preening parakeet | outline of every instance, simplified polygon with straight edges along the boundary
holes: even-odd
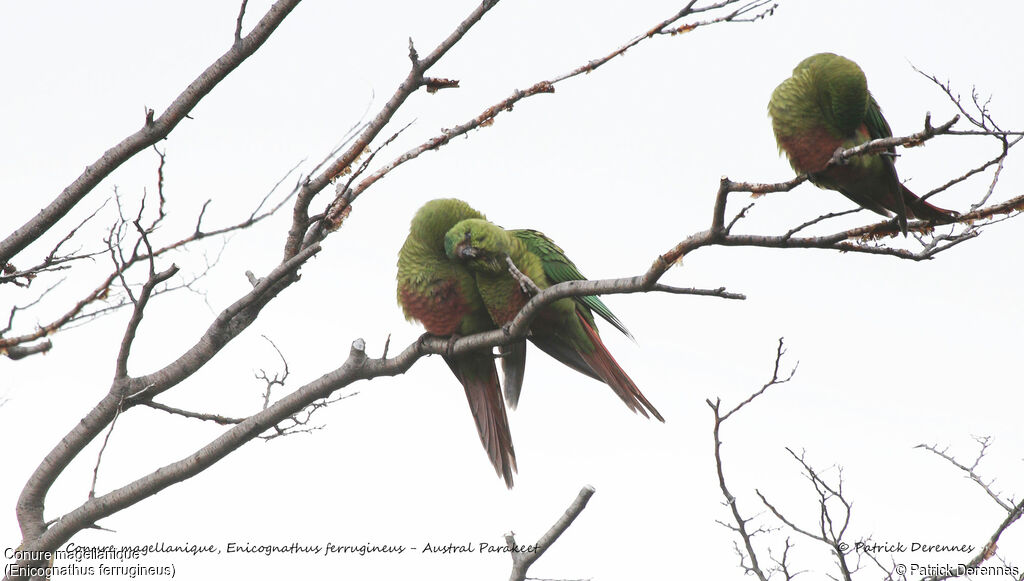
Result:
[[[783,81],[773,92],[768,108],[778,146],[787,156],[795,171],[808,174],[810,181],[819,187],[838,191],[859,205],[884,216],[895,214],[905,234],[908,217],[948,224],[957,215],[953,212],[937,207],[921,199],[901,184],[894,166],[894,148],[885,153],[855,156],[842,165],[826,167],[838,148],[850,148],[870,140],[892,136],[892,132],[877,103],[868,90],[866,78],[859,66],[849,59],[830,53],[820,53],[807,58],[796,66],[791,77]]]
[[[506,259],[510,257],[520,272],[531,279],[538,288],[544,289],[560,282],[585,279],[560,248],[540,232],[529,230],[507,231],[483,219],[469,219],[456,224],[445,236],[445,251],[452,260],[461,261],[475,274],[477,287],[491,317],[496,324],[503,325],[511,321],[530,297],[510,271]],[[596,329],[593,312],[597,313],[628,335],[624,327],[597,296],[560,299],[546,306],[532,322],[530,340],[548,354],[570,367],[609,385],[630,409],[649,418],[648,412],[663,422],[663,417],[647,399],[607,350]],[[513,408],[518,400],[518,391],[510,392],[506,381],[506,398]]]
[[[467,335],[495,328],[476,286],[474,275],[462,264],[449,260],[445,253],[445,235],[456,223],[468,218],[483,219],[482,215],[460,199],[437,199],[426,203],[414,216],[407,239],[398,254],[398,301],[408,319],[420,321],[429,333],[440,336]],[[496,368],[490,349],[450,356],[445,354],[444,359],[463,386],[483,445],[495,469],[510,489],[513,485],[513,473],[516,469],[516,459]]]

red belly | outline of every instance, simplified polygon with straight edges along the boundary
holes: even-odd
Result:
[[[801,173],[812,173],[821,171],[827,166],[837,148],[842,144],[842,140],[833,136],[823,128],[817,128],[799,135],[780,139],[780,143],[795,169]]]
[[[421,322],[429,333],[441,336],[451,335],[457,332],[464,316],[470,312],[470,307],[461,295],[455,281],[446,281],[433,284],[426,293],[421,293],[404,286],[400,291],[402,302],[408,314]]]

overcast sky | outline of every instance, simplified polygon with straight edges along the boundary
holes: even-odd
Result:
[[[522,400],[510,419],[519,465],[515,489],[507,492],[480,449],[462,389],[438,356],[422,359],[405,375],[355,384],[343,392],[359,394],[316,414],[317,432],[247,445],[206,472],[99,523],[116,532],[88,531],[73,539],[79,544],[187,543],[405,545],[404,555],[151,557],[142,564],[174,564],[181,580],[236,573],[370,579],[399,578],[501,579],[509,575],[507,554],[423,555],[425,544],[501,543],[510,529],[526,545],[545,532],[585,484],[598,490],[583,515],[530,572],[533,577],[564,579],[742,578],[716,479],[708,398],[734,406],[770,378],[778,337],[786,338],[785,368],[800,362],[794,381],[773,389],[723,426],[725,472],[742,513],[774,527],[754,489],[808,528],[816,525],[816,498],[785,447],[801,452],[830,479],[841,471],[854,511],[847,540],[982,545],[1006,513],[950,464],[913,446],[933,442],[972,462],[975,436],[992,436],[992,447],[978,470],[1008,497],[1023,495],[1020,348],[1024,344],[1020,220],[988,227],[980,237],[924,263],[820,251],[719,248],[699,250],[665,276],[666,284],[727,288],[748,295],[745,302],[671,295],[619,295],[605,300],[637,338],[635,343],[602,326],[609,350],[668,421],[664,425],[630,413],[608,388],[531,350]],[[264,389],[255,371],[281,372],[280,361],[264,334],[285,354],[291,374],[281,395],[341,365],[356,337],[378,356],[390,334],[393,354],[423,333],[403,318],[394,298],[396,256],[415,210],[432,197],[460,197],[503,226],[539,228],[561,245],[590,279],[637,275],[680,240],[709,226],[717,180],[784,181],[794,174],[776,149],[765,107],[772,91],[806,55],[829,50],[856,60],[897,136],[919,131],[928,110],[936,124],[957,112],[943,93],[911,66],[948,80],[965,96],[975,87],[1003,128],[1024,129],[1018,4],[1009,2],[782,0],[772,16],[753,24],[722,24],[646,41],[603,68],[520,103],[494,123],[397,169],[361,196],[344,226],[252,326],[195,376],[160,398],[165,404],[238,416],[259,410]],[[216,88],[164,142],[168,218],[157,243],[187,236],[204,201],[212,200],[203,221],[212,227],[239,221],[297,162],[307,172],[356,124],[379,109],[408,72],[408,38],[425,54],[476,6],[471,1],[344,3],[309,0],[296,8],[266,45]],[[7,235],[44,206],[108,148],[140,127],[147,107],[160,112],[198,73],[230,46],[238,9],[232,2],[21,2],[0,20],[0,193],[0,234]],[[460,89],[412,95],[384,135],[413,123],[377,160],[382,163],[540,79],[549,79],[605,54],[677,11],[685,2],[502,1],[430,73],[460,80]],[[16,496],[41,458],[108,390],[127,311],[52,337],[53,352],[17,362],[0,359],[0,439],[8,443],[0,478],[0,547],[17,547]],[[219,256],[217,267],[190,292],[164,295],[148,309],[128,370],[149,373],[189,348],[219,311],[247,292],[246,269],[263,276],[279,261],[291,213],[287,210],[256,228],[167,257],[188,275]],[[104,455],[96,491],[105,492],[191,453],[224,429],[139,408],[119,419]],[[897,169],[912,190],[926,192],[997,154],[992,138],[943,137],[902,153]],[[54,242],[118,190],[128,213],[155,191],[157,156],[146,150],[113,174],[16,265],[45,255]],[[760,199],[739,231],[774,235],[821,214],[852,208],[846,197],[808,185]],[[47,321],[94,287],[110,264],[103,257],[79,270],[19,323],[22,331]],[[68,470],[49,495],[46,517],[55,518],[87,499],[98,440]],[[789,530],[762,536],[762,558],[792,537],[796,567],[823,573],[831,561],[827,550]],[[990,172],[932,200],[943,207],[965,211],[989,186]],[[0,287],[0,313],[30,301],[57,279],[55,275],[24,289]],[[1021,195],[1024,166],[1011,154],[992,200]],[[96,249],[115,216],[110,203],[76,239],[85,250]],[[1003,535],[999,554],[1024,568],[1024,525]],[[895,562],[937,565],[965,562],[971,555],[904,553]],[[813,230],[819,234],[879,219],[862,211]],[[252,26],[270,2],[252,0],[246,22]],[[737,195],[731,211],[750,201]]]

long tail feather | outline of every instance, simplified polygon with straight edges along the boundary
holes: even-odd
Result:
[[[497,474],[502,477],[510,490],[513,486],[513,472],[517,471],[515,454],[498,378],[496,367],[490,353],[482,354],[478,353],[461,356],[443,357],[464,388],[467,398],[478,432],[482,444]]]
[[[957,217],[959,213],[938,207],[920,198],[903,185],[902,187],[902,193],[908,212],[908,217],[913,217],[922,220],[931,220],[937,223],[952,223]]]
[[[577,312],[580,321],[588,337],[593,343],[595,348],[593,352],[588,354],[580,354],[589,366],[600,376],[601,380],[608,384],[630,409],[641,414],[645,417],[649,417],[648,412],[663,423],[665,419],[647,399],[631,379],[619,365],[604,345],[596,331],[587,322],[583,315]]]
[[[501,360],[504,377],[504,394],[507,405],[513,410],[517,408],[525,373],[526,345],[525,341],[518,342],[500,347],[499,351],[502,356]]]
[[[575,349],[565,340],[556,336],[548,336],[530,335],[530,341],[543,351],[556,360],[580,373],[599,381],[604,381],[600,375],[584,359],[579,352]]]

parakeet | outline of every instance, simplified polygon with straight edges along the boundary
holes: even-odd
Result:
[[[483,219],[483,215],[459,199],[437,199],[426,203],[414,216],[407,239],[400,250],[398,260],[397,291],[398,299],[407,319],[420,321],[429,333],[439,336],[467,335],[495,328],[477,289],[474,276],[465,266],[447,259],[444,243],[445,235],[456,223],[468,218]],[[513,485],[513,473],[516,469],[516,459],[494,359],[490,349],[465,354],[445,355],[444,359],[463,386],[483,445],[495,469],[510,489]]]
[[[447,256],[463,263],[475,274],[478,290],[494,323],[503,325],[511,321],[531,296],[510,271],[505,257],[510,257],[519,271],[530,279],[541,290],[560,282],[585,279],[557,245],[541,233],[533,230],[505,230],[483,219],[467,219],[457,224],[446,233],[444,245]],[[596,296],[559,299],[546,306],[531,323],[530,341],[567,366],[609,385],[630,409],[649,418],[648,412],[661,421],[663,417],[647,399],[607,350],[596,329],[593,312],[597,313],[628,335],[624,326]],[[515,407],[519,394],[517,390],[510,393],[506,381],[506,397],[511,407]]]
[[[892,136],[892,132],[877,103],[868,90],[866,78],[859,66],[849,59],[830,53],[821,53],[806,58],[796,66],[791,77],[783,81],[773,92],[768,108],[779,149],[786,154],[795,171],[808,174],[810,181],[819,187],[838,191],[862,207],[885,216],[896,214],[902,231],[906,233],[907,219],[912,218],[947,223],[955,219],[956,213],[935,206],[921,199],[901,184],[894,166],[895,148],[883,153],[853,157],[844,164],[825,168],[838,148],[850,148],[870,140]]]

